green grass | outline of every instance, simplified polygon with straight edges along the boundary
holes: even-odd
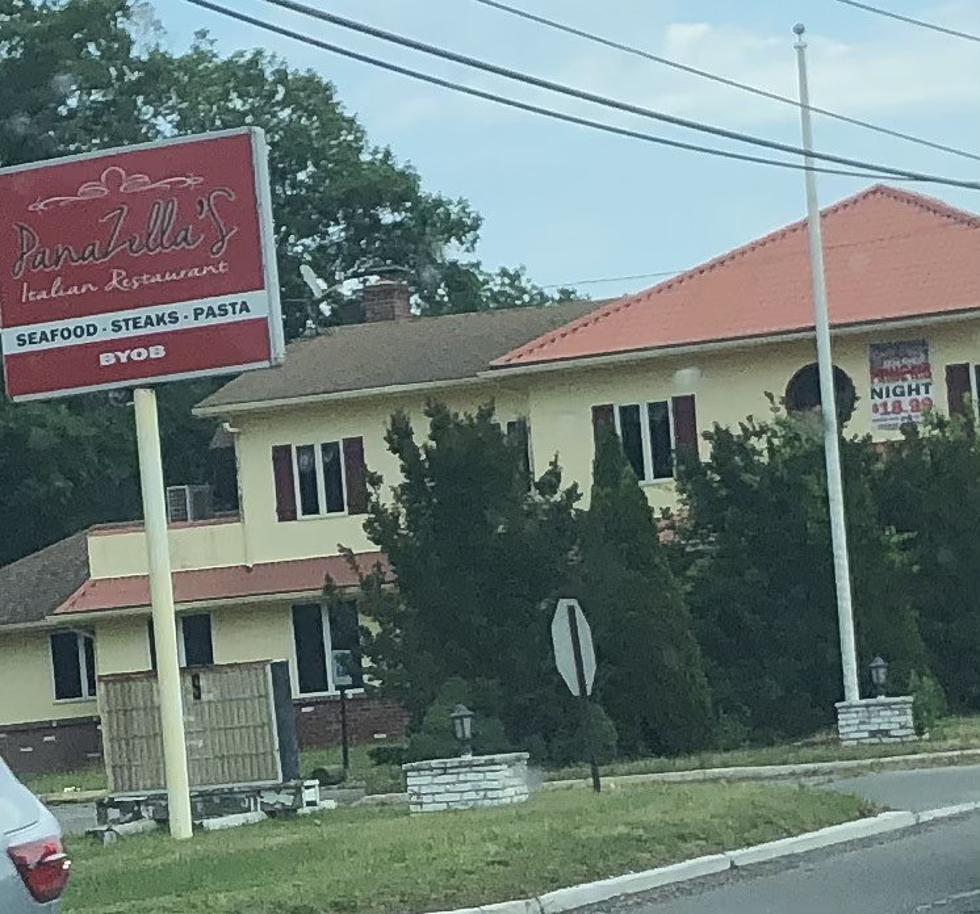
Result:
[[[131,838],[104,849],[87,839],[72,841],[73,873],[65,901],[65,914],[278,914],[403,914],[497,902],[799,833],[867,815],[871,810],[857,798],[802,788],[749,785],[648,785],[610,790],[598,796],[584,790],[539,794],[522,807],[412,816],[395,809],[351,809],[198,836],[179,845],[160,835]]]
[[[375,765],[368,754],[373,745],[350,746],[349,758],[350,768],[349,783],[356,785],[363,785],[369,794],[393,793],[405,791],[401,767],[393,765]],[[308,750],[301,753],[301,774],[307,778],[315,768],[340,769],[342,758],[340,746],[326,749]]]
[[[71,772],[29,775],[22,778],[25,784],[36,794],[54,794],[64,792],[66,787],[72,787],[84,791],[98,791],[106,789],[106,774],[104,768],[100,767],[90,767]]]
[[[947,717],[938,723],[928,739],[907,743],[857,747],[841,747],[831,732],[800,743],[699,753],[694,755],[668,758],[653,757],[612,763],[601,770],[608,775],[629,775],[727,767],[801,764],[858,759],[866,759],[980,748],[980,716]],[[567,767],[546,772],[546,780],[584,779],[590,775],[586,766]]]

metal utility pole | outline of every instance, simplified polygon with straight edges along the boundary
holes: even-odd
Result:
[[[814,309],[828,492],[844,691],[845,701],[859,701],[859,691],[843,487],[824,264],[821,223],[813,159],[809,154],[813,148],[813,142],[803,24],[795,25],[803,148],[807,154],[804,159],[807,168],[805,172],[809,250]]]
[[[150,599],[157,658],[157,673],[170,832],[178,840],[192,837],[192,818],[177,644],[167,520],[156,396],[154,389],[138,388],[133,393],[149,572]]]

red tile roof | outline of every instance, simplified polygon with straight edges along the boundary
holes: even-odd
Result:
[[[619,299],[582,318],[519,347],[492,363],[495,369],[620,353],[767,336],[806,330],[813,327],[806,222],[799,221],[641,293]],[[823,210],[822,218],[830,316],[833,326],[843,326],[951,313],[980,308],[980,218],[934,199],[879,184]]]
[[[233,566],[176,572],[173,577],[175,603],[182,604],[260,596],[272,596],[291,593],[318,593],[322,589],[327,573],[331,575],[339,587],[354,586],[358,581],[344,556],[329,557],[258,564],[251,567]],[[90,579],[53,612],[53,616],[149,606],[149,588],[147,575],[114,578]],[[379,561],[389,574],[390,569],[380,552],[357,554],[358,565],[365,574]]]

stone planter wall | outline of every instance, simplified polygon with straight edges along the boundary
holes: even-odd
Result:
[[[904,742],[917,740],[913,720],[913,696],[900,696],[865,699],[853,702],[841,702],[836,704],[838,719],[838,731],[841,743],[846,746]]]
[[[402,768],[405,775],[411,812],[428,812],[508,805],[524,802],[529,797],[527,763],[528,753],[507,753],[492,755],[430,760],[405,764]]]

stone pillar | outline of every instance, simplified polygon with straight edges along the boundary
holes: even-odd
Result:
[[[865,699],[852,702],[840,702],[835,705],[838,717],[838,733],[842,745],[847,746],[905,742],[917,740],[913,720],[913,696],[900,696]]]
[[[402,766],[406,780],[411,812],[426,812],[509,805],[525,802],[529,797],[527,763],[528,753],[507,753],[502,754],[431,760],[409,763]]]

